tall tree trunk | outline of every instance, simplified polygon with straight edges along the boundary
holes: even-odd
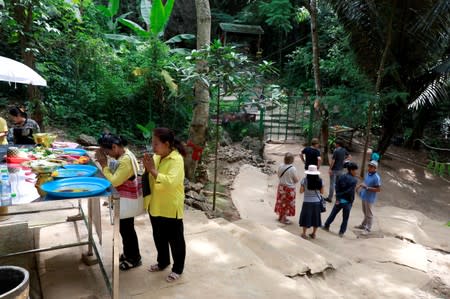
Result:
[[[21,24],[23,28],[22,32],[20,35],[19,42],[22,59],[26,65],[33,69],[35,68],[35,59],[34,55],[32,51],[27,50],[30,46],[29,36],[32,36],[33,12],[33,7],[31,2],[27,6],[21,5],[18,1],[14,1],[14,12],[15,18],[19,24]],[[40,91],[37,86],[28,85],[27,92],[27,96],[33,110],[32,118],[37,121],[40,126],[43,127],[43,115]]]
[[[209,109],[210,99],[209,88],[202,81],[197,81],[195,84],[195,100],[192,119],[189,130],[189,138],[193,145],[194,146],[205,147],[206,139],[209,117]],[[195,0],[197,19],[197,49],[200,49],[210,44],[211,28],[211,14],[208,0]],[[185,161],[186,167],[186,175],[189,180],[193,180],[195,177],[195,172],[198,162],[198,161],[192,159],[192,152],[195,147],[190,147]],[[197,71],[200,73],[208,73],[208,66],[206,61],[197,62]]]
[[[383,109],[382,119],[381,121],[383,128],[382,135],[378,143],[376,151],[382,156],[387,150],[391,142],[391,140],[399,125],[403,114],[407,112],[407,107],[405,103],[396,102],[389,104]]]
[[[396,0],[394,0],[391,8],[392,10],[391,15],[389,21],[385,47],[380,61],[378,70],[377,74],[377,78],[375,88],[376,100],[380,102],[380,93],[381,85],[384,73],[384,67],[387,59],[387,55],[390,50],[390,46],[392,41],[392,26],[396,4]],[[366,131],[366,138],[364,146],[362,162],[361,163],[361,170],[360,174],[363,178],[365,174],[365,169],[366,159],[368,147],[370,143],[370,139],[372,123],[372,117],[374,105],[374,101],[375,100],[371,99],[369,104],[368,113],[368,117]],[[393,135],[393,129],[391,133]]]
[[[317,4],[315,0],[310,1],[309,9],[311,20],[312,51],[313,53],[313,67],[315,84],[316,94],[316,101],[314,105],[315,111],[317,111],[320,117],[321,121],[321,133],[323,148],[323,154],[322,165],[329,165],[328,150],[328,139],[329,115],[328,110],[322,102],[322,97],[323,95],[320,78],[320,65],[319,60],[320,56],[319,49],[319,44],[317,28]]]
[[[434,119],[435,115],[435,110],[430,108],[430,106],[425,106],[420,109],[417,116],[413,119],[413,121],[414,125],[411,134],[405,142],[405,146],[408,147],[415,149],[418,149],[420,144],[417,140],[418,139],[422,139],[423,137],[425,128],[429,120]]]

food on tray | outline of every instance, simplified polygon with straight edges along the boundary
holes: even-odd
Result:
[[[51,173],[61,166],[61,163],[55,163],[44,160],[34,160],[28,162],[22,163],[26,166],[31,167],[34,172],[41,173]]]
[[[81,156],[73,163],[76,164],[85,164],[89,162],[89,157],[85,156]]]
[[[85,171],[71,171],[69,170],[68,172],[62,171],[56,171],[52,172],[51,176],[54,177],[59,177],[61,173],[63,177],[70,177],[81,176],[85,176],[89,174]],[[73,175],[69,175],[72,173],[74,173]]]
[[[90,191],[89,189],[81,188],[62,188],[55,191],[58,192],[66,192],[64,193],[73,192],[85,192]]]
[[[65,161],[60,159],[52,158],[47,158],[46,161],[54,163],[56,163],[64,165],[67,162]]]

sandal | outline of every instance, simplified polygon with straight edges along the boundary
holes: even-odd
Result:
[[[154,264],[152,265],[148,268],[149,273],[150,272],[158,272],[164,270],[160,268],[158,264]]]
[[[126,260],[121,261],[119,265],[119,269],[123,271],[126,271],[139,266],[142,265],[142,261],[141,260],[137,260],[139,261],[133,263],[128,260],[124,259]]]
[[[173,282],[179,279],[181,275],[174,272],[172,272],[167,276],[166,281],[169,282]]]
[[[301,236],[303,239],[308,240],[308,238],[305,234],[301,234]]]
[[[283,219],[278,221],[283,224],[288,225],[292,224],[293,223],[289,220],[287,219]]]
[[[317,236],[313,233],[309,234],[309,236],[313,239],[317,238],[315,237]]]

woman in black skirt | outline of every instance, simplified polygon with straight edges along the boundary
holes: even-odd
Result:
[[[306,234],[308,228],[313,227],[313,232],[308,235],[313,239],[317,238],[316,237],[316,232],[318,227],[321,227],[321,215],[320,198],[320,194],[323,194],[323,183],[321,178],[319,177],[320,173],[317,169],[317,165],[309,165],[307,170],[305,171],[306,177],[302,179],[300,189],[300,193],[304,193],[304,199],[300,215],[299,224],[302,228],[302,232],[301,237],[305,239],[309,239]]]

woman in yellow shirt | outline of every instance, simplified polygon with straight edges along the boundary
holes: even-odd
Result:
[[[123,137],[108,133],[103,135],[97,140],[101,148],[96,153],[96,159],[100,165],[104,176],[109,180],[114,187],[118,189],[129,180],[136,180],[134,169],[138,169],[137,161],[133,153],[126,148],[128,141]],[[134,225],[134,217],[123,218],[122,204],[121,206],[120,233],[122,238],[123,248],[123,254],[120,255],[120,263],[119,268],[124,271],[142,265],[137,236]],[[108,166],[107,156],[112,157],[116,161]],[[134,168],[132,163],[135,163]]]
[[[167,128],[157,128],[153,130],[152,145],[155,153],[153,157],[145,153],[143,162],[146,172],[150,173],[149,178],[151,194],[144,198],[144,206],[149,213],[153,231],[153,235],[155,246],[157,250],[157,263],[149,267],[149,271],[154,272],[161,271],[170,265],[170,259],[169,246],[171,251],[173,260],[173,265],[171,273],[167,276],[166,281],[171,282],[179,279],[183,271],[185,262],[186,248],[184,237],[183,217],[184,215],[184,162],[183,157],[186,153],[185,149],[181,142],[175,138],[173,131]]]
[[[4,118],[0,117],[0,145],[7,145],[8,143],[7,138],[8,132],[8,128],[6,120]]]

